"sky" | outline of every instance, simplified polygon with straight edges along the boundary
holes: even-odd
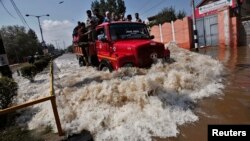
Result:
[[[64,48],[71,45],[72,41],[72,37],[71,37],[73,29],[76,25],[78,21],[86,21],[86,10],[90,9],[92,0],[13,0],[24,17],[28,24],[30,28],[34,30],[41,41],[41,36],[38,24],[37,18],[33,17],[25,17],[26,14],[35,15],[44,15],[48,14],[51,16],[47,17],[45,16],[40,18],[41,23],[45,42],[54,44],[56,48]],[[184,10],[189,16],[191,12],[190,0],[125,0],[126,10],[126,14],[124,15],[130,14],[134,17],[134,13],[138,12],[142,20],[146,20],[146,18],[154,15],[161,11],[163,8],[173,6],[177,10]],[[9,11],[13,17],[8,14],[0,2],[0,16],[1,14],[0,26],[17,25],[24,26],[11,4],[10,0],[0,0]],[[64,3],[59,4],[62,1]]]

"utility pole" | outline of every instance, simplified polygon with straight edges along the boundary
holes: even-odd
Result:
[[[32,17],[36,17],[38,21],[40,31],[41,35],[42,43],[41,41],[45,55],[47,52],[47,51],[46,48],[47,50],[46,46],[43,35],[43,33],[40,21],[40,17],[47,16],[51,16],[49,14],[36,16],[37,15],[34,15],[26,14],[27,17],[32,16]]]
[[[3,43],[2,37],[0,33],[0,73],[2,76],[6,76],[7,77],[12,78],[12,73],[10,69],[8,60],[5,50]]]
[[[192,13],[193,27],[194,41],[195,49],[198,53],[199,50],[198,45],[198,39],[196,25],[195,10],[195,5],[194,0],[191,0],[192,9]]]

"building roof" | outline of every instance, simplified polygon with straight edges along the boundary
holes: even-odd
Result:
[[[195,7],[197,8],[204,4],[207,0],[203,0]]]
[[[211,1],[219,1],[217,0],[203,0],[195,7],[197,8],[205,4],[206,2]]]

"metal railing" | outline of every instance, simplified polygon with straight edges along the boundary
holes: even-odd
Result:
[[[57,109],[56,102],[56,98],[54,92],[54,83],[53,66],[53,61],[51,61],[50,66],[50,96],[49,96],[35,100],[22,104],[10,107],[5,109],[1,109],[0,111],[0,115],[6,114],[21,109],[34,105],[40,103],[50,100],[51,102],[52,107],[55,120],[59,136],[63,136],[64,134],[61,125],[59,115]]]

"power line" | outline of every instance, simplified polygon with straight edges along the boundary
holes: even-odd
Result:
[[[17,14],[21,20],[24,25],[26,25],[30,30],[30,28],[24,17],[23,18],[22,14],[18,8],[13,0],[10,0],[12,5],[14,8]]]
[[[26,21],[22,15],[20,11],[13,0],[10,0],[12,4],[13,7],[21,20],[23,24],[28,26],[29,28],[29,26]]]
[[[17,18],[13,16],[5,6],[2,0],[0,0],[1,4],[7,13],[12,17],[16,19]]]
[[[163,1],[167,1],[165,0],[161,0],[160,2],[153,6],[149,9],[147,10],[143,13],[140,15],[143,15],[149,12],[153,9],[157,7],[163,3]]]
[[[151,3],[149,2],[145,2],[144,5],[141,6],[143,7],[139,8],[138,12],[137,10],[138,13],[142,10],[147,6],[149,6],[147,5]]]

